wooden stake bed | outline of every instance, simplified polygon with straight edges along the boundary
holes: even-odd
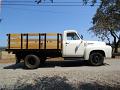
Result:
[[[58,33],[29,33],[25,34],[7,34],[8,38],[8,49],[7,47],[8,51],[10,49],[62,49],[62,34]]]

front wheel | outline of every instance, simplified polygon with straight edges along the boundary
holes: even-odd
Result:
[[[99,66],[103,64],[104,60],[104,56],[100,53],[99,53],[95,52],[97,53],[92,53],[89,58],[89,61],[91,65],[95,66]]]

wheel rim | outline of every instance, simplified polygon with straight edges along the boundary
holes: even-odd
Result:
[[[97,54],[93,56],[92,61],[94,64],[99,64],[101,60],[101,57]]]
[[[31,57],[28,59],[28,63],[31,65],[35,65],[36,61],[35,58]]]

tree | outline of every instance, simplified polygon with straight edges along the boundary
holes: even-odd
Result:
[[[110,36],[114,37],[113,38],[113,42],[115,50],[114,51],[116,54],[118,51],[118,47],[120,43],[120,0],[101,0],[101,4],[97,10],[96,13],[92,19],[93,23],[92,21],[93,25],[89,30],[92,31],[95,35],[103,40],[107,39],[109,42],[110,44]]]
[[[100,5],[96,12],[96,13],[92,19],[93,26],[88,30],[92,32],[95,34],[95,35],[103,40],[105,40],[105,39],[109,41],[109,45],[111,40],[110,36],[114,37],[113,38],[113,44],[115,49],[114,52],[117,53],[118,51],[118,47],[120,43],[120,0],[100,0]],[[94,6],[95,3],[97,3],[97,0],[83,0],[83,3],[86,4],[89,2],[87,1],[91,1],[92,5],[91,3],[91,6]],[[37,2],[38,4],[42,2],[42,0],[38,0]],[[52,2],[53,4],[53,0],[49,0]]]

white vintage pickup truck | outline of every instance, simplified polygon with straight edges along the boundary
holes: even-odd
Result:
[[[85,60],[88,60],[90,64],[95,66],[102,65],[104,61],[104,58],[111,58],[112,54],[112,50],[111,46],[107,45],[106,44],[105,42],[95,41],[84,41],[77,31],[73,30],[65,30],[63,34],[57,33],[34,33],[16,34],[7,34],[8,38],[8,46],[6,50],[9,52],[11,52],[16,55],[16,63],[18,63],[22,60],[24,60],[25,66],[30,69],[38,68],[40,64],[43,64],[49,56],[49,58],[52,57],[50,58],[58,57],[62,57],[66,59],[67,58],[80,58],[77,60],[81,60],[79,59],[81,58]],[[53,37],[54,35],[54,39]]]

